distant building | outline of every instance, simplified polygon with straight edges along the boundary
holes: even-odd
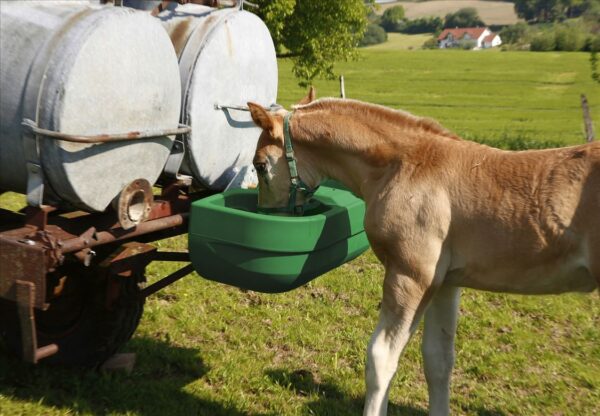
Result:
[[[438,37],[438,44],[440,48],[447,48],[456,47],[463,41],[473,41],[475,46],[472,49],[482,49],[489,48],[501,45],[502,42],[499,35],[490,31],[488,28],[457,28],[453,29],[444,29]]]

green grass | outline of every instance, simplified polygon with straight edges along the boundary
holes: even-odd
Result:
[[[190,276],[149,298],[140,327],[124,351],[137,353],[137,363],[131,375],[35,367],[19,363],[0,346],[0,416],[25,415],[347,415],[360,413],[364,395],[363,374],[366,345],[377,320],[383,269],[370,252],[301,288],[286,294],[268,295],[247,292]],[[578,93],[587,93],[598,132],[600,116],[599,87],[591,83],[586,54],[485,53],[452,51],[390,51],[366,50],[360,61],[341,65],[349,97],[366,100],[434,117],[461,135],[507,147],[533,147],[583,142]],[[452,413],[462,415],[594,415],[600,400],[600,306],[598,294],[532,297],[494,294],[464,290],[457,341],[457,358],[452,387]],[[419,349],[420,329],[403,355],[391,392],[390,415],[426,415],[427,396]],[[281,62],[280,102],[288,106],[306,93],[291,76],[289,62]],[[176,270],[177,265],[152,264],[147,271],[151,281]],[[337,95],[338,81],[316,83],[320,95]],[[19,207],[23,198],[8,193],[0,197],[0,206]],[[160,242],[160,249],[181,249],[187,245],[184,237]]]
[[[364,48],[368,51],[386,51],[409,50],[420,49],[425,42],[433,36],[433,34],[416,34],[410,35],[398,33],[388,33],[388,40],[383,43]]]
[[[345,79],[347,97],[376,103],[409,111],[417,115],[432,117],[458,134],[467,138],[499,142],[519,139],[567,144],[581,143],[584,139],[583,122],[579,94],[586,94],[590,103],[595,130],[600,135],[600,86],[591,79],[589,53],[533,53],[521,52],[430,50],[366,50],[361,55],[361,60],[342,64],[338,66]],[[285,105],[293,103],[305,94],[304,89],[298,87],[289,72],[289,63],[285,62],[281,66],[280,102]],[[316,82],[318,96],[339,96],[339,83],[336,81]]]

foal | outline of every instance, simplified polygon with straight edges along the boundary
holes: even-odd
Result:
[[[460,287],[525,294],[552,294],[573,291],[591,292],[600,285],[600,143],[548,150],[513,152],[499,150],[460,139],[432,121],[383,107],[351,100],[323,99],[296,108],[288,123],[300,178],[309,187],[314,187],[328,177],[341,182],[366,202],[365,229],[372,249],[386,269],[379,321],[368,347],[366,375],[367,392],[364,415],[386,415],[390,384],[400,355],[424,315],[425,321],[422,348],[431,415],[449,414],[449,382],[454,359],[454,344]],[[285,207],[290,197],[290,174],[285,155],[283,121],[288,111],[272,113],[253,103],[248,103],[254,122],[263,129],[253,161],[259,176],[259,205],[266,207]],[[302,203],[303,194],[299,191],[296,199]]]

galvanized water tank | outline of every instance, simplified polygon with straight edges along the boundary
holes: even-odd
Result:
[[[182,87],[182,122],[192,127],[192,132],[185,140],[186,155],[182,171],[191,175],[206,187],[213,190],[224,190],[241,169],[251,164],[260,130],[254,125],[248,112],[229,108],[218,108],[214,106],[245,106],[249,100],[267,106],[274,104],[277,97],[278,71],[275,49],[268,29],[256,15],[236,8],[216,9],[187,3],[173,10],[165,10],[158,16],[171,38],[179,59]]]
[[[22,119],[33,119],[40,128],[75,135],[102,135],[128,133],[133,137],[149,132],[177,128],[179,119],[181,100],[179,68],[172,44],[160,24],[146,13],[124,8],[94,6],[78,2],[2,2],[0,6],[0,143],[0,188],[23,193],[36,182],[35,163],[37,157],[44,180],[44,201],[55,203],[66,203],[86,210],[103,211],[123,188],[137,179],[144,179],[153,184],[163,169],[172,145],[172,138],[164,137],[94,144],[75,143],[39,136],[38,140],[22,126]]]

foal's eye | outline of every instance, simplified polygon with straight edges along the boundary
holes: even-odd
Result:
[[[257,173],[261,174],[266,172],[266,163],[262,162],[257,162],[253,164],[255,165],[254,166],[257,172]]]

